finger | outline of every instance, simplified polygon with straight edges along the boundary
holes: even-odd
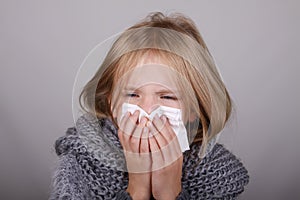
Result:
[[[181,156],[182,156],[182,152],[178,141],[177,137],[174,137],[170,142],[162,151],[162,153],[164,157],[166,163],[169,164],[173,163],[175,161]]]
[[[128,149],[128,145],[127,145],[128,143],[123,140],[125,140],[124,136],[124,132],[123,132],[125,124],[128,119],[129,115],[130,117],[130,112],[126,112],[124,116],[122,118],[120,122],[119,128],[118,131],[118,136],[121,144],[123,148],[124,149]]]
[[[153,152],[159,152],[160,150],[160,148],[156,139],[154,138],[156,137],[149,137],[149,143],[150,151]]]
[[[151,170],[151,163],[152,163],[149,145],[148,137],[149,133],[149,129],[146,127],[143,128],[142,134],[140,146],[140,149],[138,153],[132,152],[127,152],[126,156],[126,160],[128,171],[128,172],[137,173],[141,173],[150,172]]]
[[[147,121],[147,119],[146,118],[142,118],[141,123],[138,124],[134,130],[131,137],[130,138],[128,142],[130,146],[130,150],[131,148],[132,152],[139,153],[140,151],[140,147],[142,138],[141,137],[143,131],[143,127],[144,128]]]
[[[160,149],[166,145],[167,145],[168,142],[167,141],[162,135],[156,128],[151,121],[149,124],[148,122],[148,126],[151,134],[150,138],[155,140],[157,144],[159,149]]]
[[[156,128],[162,130],[158,132],[161,134],[157,134],[158,137],[155,136],[161,149],[161,153],[164,160],[164,161],[163,165],[166,166],[170,165],[172,163],[180,157],[182,153],[181,150],[178,140],[178,139],[173,129],[170,125],[166,117],[165,116],[161,116],[161,118],[155,117],[153,121],[153,123]],[[161,143],[161,141],[162,141],[161,137],[163,137],[165,142]]]
[[[177,137],[172,126],[167,117],[163,115],[163,116],[160,117],[160,118],[164,123],[164,129],[165,127],[168,131],[162,133],[169,133],[167,134],[163,134],[163,135],[168,141],[174,139],[172,138]]]
[[[162,156],[160,151],[160,147],[155,137],[153,136],[154,137],[149,137],[149,145],[153,160],[154,163],[156,161],[158,157],[156,156],[160,155],[158,156]],[[152,126],[151,129],[153,128]]]
[[[141,111],[137,110],[133,113],[133,114],[128,116],[124,121],[122,121],[121,125],[122,131],[126,134],[128,135],[126,136],[131,136],[133,132],[136,127],[137,121],[138,121],[139,113]]]
[[[120,122],[119,129],[124,135],[125,126],[131,114],[129,111],[127,112],[126,112],[124,116],[122,118]]]
[[[119,137],[122,138],[123,148],[127,151],[131,152],[134,151],[131,147],[129,140],[130,140],[133,131],[134,131],[136,124],[132,122],[135,121],[136,121],[138,117],[138,112],[134,112],[132,116],[130,112],[127,112],[121,120],[120,125],[118,132]]]
[[[120,121],[120,123],[119,127],[122,131],[123,130],[127,120],[128,120],[128,117],[132,114],[128,111],[127,111]]]
[[[160,149],[156,140],[155,137],[150,137],[149,140],[149,144],[151,153],[152,163],[152,171],[154,171],[160,169],[164,167],[164,159]]]
[[[168,120],[169,119],[164,119],[162,120],[166,120],[165,127],[168,131],[169,135],[164,137],[168,137],[168,140],[170,147],[172,150],[170,151],[172,155],[176,156],[177,157],[181,155],[182,153],[180,145],[178,139],[177,135],[176,135],[174,130],[171,126],[171,125]],[[162,117],[164,117],[163,115]]]
[[[148,153],[150,152],[149,141],[148,136],[149,138],[149,128],[145,127],[143,129],[141,140],[140,147],[140,151],[138,152],[143,153]]]
[[[147,122],[147,118],[146,117],[142,117],[140,123],[137,124],[135,129],[132,134],[132,138],[135,138],[140,139],[143,131],[143,129],[145,126]]]
[[[153,119],[153,124],[154,126],[160,134],[156,134],[160,137],[157,137],[159,144],[159,145],[163,145],[163,146],[167,144],[172,138],[174,133],[173,132],[172,128],[170,127],[166,117],[165,116],[161,116],[160,119],[157,114]]]

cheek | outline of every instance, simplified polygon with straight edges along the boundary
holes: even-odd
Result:
[[[163,106],[172,107],[172,108],[183,109],[183,105],[184,105],[181,101],[177,100],[176,101],[174,100],[160,100],[160,103],[159,104]]]
[[[125,103],[135,104],[136,105],[140,102],[135,98],[126,98],[128,99],[124,99],[123,102],[123,103],[127,102]]]

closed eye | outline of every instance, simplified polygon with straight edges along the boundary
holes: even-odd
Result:
[[[134,93],[127,93],[126,96],[129,97],[138,97],[140,96]]]
[[[171,100],[177,100],[177,98],[172,96],[161,96],[162,99]]]

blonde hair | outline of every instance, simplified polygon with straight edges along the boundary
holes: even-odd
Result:
[[[209,140],[222,130],[230,116],[232,108],[230,96],[218,72],[213,59],[207,47],[198,30],[192,20],[181,14],[175,14],[166,16],[159,12],[149,14],[144,20],[143,20],[128,29],[115,41],[99,69],[91,80],[86,84],[79,97],[79,102],[82,109],[87,112],[95,113],[98,118],[109,118],[117,125],[113,118],[111,107],[112,92],[121,76],[136,65],[142,58],[150,54],[157,56],[169,66],[173,68],[189,82],[194,94],[187,94],[187,96],[191,96],[195,95],[196,101],[189,104],[194,107],[200,120],[200,125],[197,131],[197,134],[193,142],[199,142],[205,148]],[[197,67],[201,67],[200,71]]]

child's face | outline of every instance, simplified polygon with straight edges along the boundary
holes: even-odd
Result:
[[[137,105],[140,107],[149,114],[159,106],[166,106],[180,109],[181,108],[180,101],[179,97],[171,90],[164,86],[156,83],[149,83],[137,88],[129,88],[125,87],[124,91],[125,99],[124,97],[125,102]]]
[[[139,66],[130,71],[121,77],[117,84],[113,93],[112,104],[115,105],[115,111],[113,110],[114,119],[120,116],[121,109],[122,103],[128,103],[137,105],[149,114],[159,106],[164,106],[182,109],[182,98],[180,94],[180,90],[177,86],[176,81],[178,81],[178,75],[170,68],[164,65],[156,64],[148,64]]]

